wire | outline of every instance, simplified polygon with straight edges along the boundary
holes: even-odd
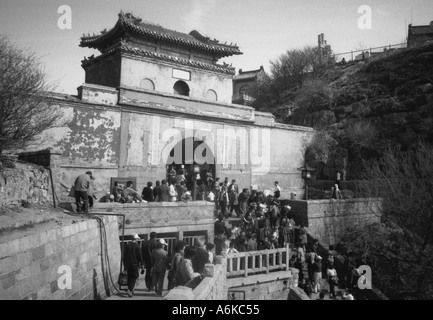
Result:
[[[121,293],[117,288],[112,278],[112,274],[111,269],[110,260],[108,252],[107,241],[106,230],[104,221],[103,223],[102,221],[103,225],[105,241],[105,248],[107,260],[108,270],[108,274],[112,285],[115,290],[119,293]],[[119,270],[120,273],[123,270]]]
[[[109,296],[111,296],[106,277],[106,273],[104,267],[105,262],[104,261],[104,242],[102,228],[103,221],[102,220],[100,217],[94,217],[98,222],[100,226],[100,231],[101,251],[101,268],[104,285],[106,293]]]
[[[100,222],[101,228],[101,246],[103,246],[105,252],[106,260],[105,258],[106,267],[106,271],[105,275],[104,280],[104,285],[106,281],[108,284],[108,279],[105,278],[108,274],[112,287],[119,293],[121,293],[119,289],[116,286],[113,280],[112,275],[111,269],[110,260],[108,252],[107,239],[105,224],[103,220],[103,218],[97,217],[95,218]],[[107,294],[110,296],[109,289]],[[104,259],[103,262],[104,264]]]

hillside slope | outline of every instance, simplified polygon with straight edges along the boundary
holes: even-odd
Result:
[[[292,115],[283,121],[287,123],[317,127],[324,127],[332,132],[335,139],[338,143],[338,157],[345,157],[347,162],[347,178],[356,179],[362,171],[360,159],[367,161],[379,157],[387,145],[398,145],[405,149],[412,145],[420,137],[433,144],[433,42],[420,48],[401,49],[384,53],[367,61],[353,62],[343,65],[337,65],[325,73],[319,84],[323,86],[318,94],[316,89],[300,89],[297,96],[304,95],[308,98],[294,100],[296,108]],[[335,170],[345,161],[333,158],[327,165]],[[361,141],[364,135],[370,136],[368,141]]]

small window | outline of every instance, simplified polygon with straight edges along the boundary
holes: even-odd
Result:
[[[242,86],[239,90],[239,94],[245,93],[249,93],[251,89],[250,90],[250,86],[246,85]]]
[[[217,101],[217,94],[214,90],[210,89],[209,89],[206,94],[206,100],[209,101]]]
[[[183,81],[180,81],[180,80],[175,83],[173,88],[174,90],[174,94],[182,95],[185,96],[189,96],[189,92],[190,90],[188,85]]]
[[[142,80],[141,80],[140,84],[140,88],[150,90],[155,90],[155,86],[153,82],[151,81],[153,80],[148,79],[144,79]]]

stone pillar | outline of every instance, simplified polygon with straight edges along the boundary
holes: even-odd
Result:
[[[204,276],[207,277],[214,277],[215,273],[215,265],[211,264],[205,264]]]
[[[55,194],[57,195],[56,200],[56,206],[60,206],[59,205],[58,201],[62,202],[64,197],[62,195],[65,190],[64,191],[64,187],[61,186],[61,179],[62,175],[61,168],[61,158],[62,154],[60,153],[54,152],[51,148],[49,149],[50,153],[50,168],[52,176],[52,182],[54,185]],[[52,188],[50,191],[52,192]]]
[[[216,255],[214,259],[216,265],[217,264],[222,264],[223,258],[224,257],[220,255]]]

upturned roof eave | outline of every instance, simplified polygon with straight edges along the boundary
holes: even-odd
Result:
[[[219,44],[209,44],[203,43],[198,40],[194,41],[178,38],[174,36],[166,35],[162,33],[144,29],[143,27],[135,25],[121,18],[120,17],[115,26],[108,31],[104,33],[97,35],[86,37],[85,36],[81,37],[80,47],[86,47],[98,49],[102,48],[102,43],[108,40],[108,39],[120,36],[124,32],[128,31],[136,35],[142,36],[144,35],[155,39],[178,44],[214,53],[221,57],[225,57],[233,55],[238,55],[243,54],[237,46],[231,46]]]

